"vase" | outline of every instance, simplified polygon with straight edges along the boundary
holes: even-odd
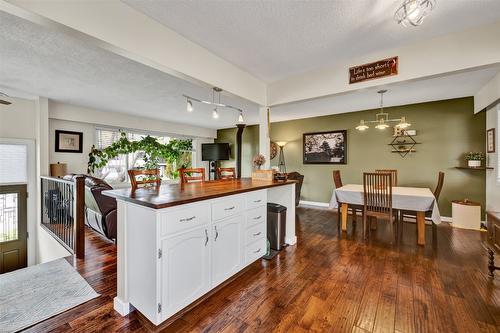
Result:
[[[481,161],[479,160],[469,160],[468,163],[468,167],[472,168],[476,168],[481,167]]]

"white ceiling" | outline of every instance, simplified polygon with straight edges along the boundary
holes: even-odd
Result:
[[[55,100],[76,105],[118,112],[210,128],[220,128],[233,126],[237,123],[238,113],[232,110],[219,110],[220,118],[216,120],[211,115],[212,108],[207,105],[195,104],[195,112],[187,114],[186,109],[186,100],[181,96],[185,94],[202,99],[211,99],[211,87],[201,87],[104,50],[62,32],[41,26],[0,11],[0,90],[18,97],[25,97],[30,95],[43,96]],[[222,95],[221,102],[242,108],[245,112],[245,122],[250,123],[258,123],[258,105],[233,96]],[[17,95],[16,90],[25,93]]]
[[[500,20],[500,0],[437,0],[437,6],[421,27],[415,28],[405,28],[394,22],[393,13],[403,0],[362,0],[296,1],[284,0],[222,1],[216,0],[194,1],[176,0],[162,1],[140,0],[121,0],[182,35],[266,82],[272,82],[296,74],[332,65],[339,62],[348,62],[350,58],[435,36],[465,29],[473,26],[491,23]]]
[[[403,82],[361,90],[349,93],[273,107],[271,111],[271,121],[273,122],[350,112],[378,108],[380,103],[380,97],[377,91],[381,89],[389,90],[384,96],[384,106],[394,106],[472,96],[500,71],[500,65],[487,68],[428,79]]]

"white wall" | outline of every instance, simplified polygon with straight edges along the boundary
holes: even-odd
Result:
[[[53,119],[49,119],[49,160],[51,164],[59,162],[67,164],[67,169],[68,173],[72,173],[79,174],[79,173],[86,174],[87,172],[88,155],[90,152],[91,148],[95,143],[95,125],[85,123]],[[82,153],[65,153],[55,152],[55,130],[61,130],[83,132],[83,145]]]
[[[495,211],[500,211],[500,183],[497,182],[499,172],[497,160],[498,156],[498,151],[500,148],[499,141],[500,143],[500,136],[498,124],[498,112],[500,112],[500,104],[495,105],[497,106],[492,107],[486,111],[486,129],[495,128],[496,140],[496,149],[495,153],[487,153],[487,165],[494,168],[494,170],[486,170],[486,210]],[[486,147],[484,151],[487,151]]]
[[[474,109],[475,113],[479,112],[488,107],[492,108],[491,107],[494,103],[500,99],[500,72],[494,77],[474,95]]]

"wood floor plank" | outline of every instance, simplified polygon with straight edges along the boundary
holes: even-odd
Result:
[[[421,332],[500,332],[500,277],[491,281],[486,272],[487,259],[480,243],[481,233],[473,231],[454,229],[444,224],[437,227],[435,233],[427,226],[426,247],[416,247],[416,225],[404,222],[402,238],[399,244],[391,244],[387,224],[382,221],[366,242],[362,237],[360,223],[348,222],[348,231],[341,235],[337,234],[336,213],[328,210],[298,207],[296,228],[298,245],[285,248],[273,261],[258,261],[251,265],[245,273],[167,327],[155,330],[167,333],[208,332],[284,332],[353,332],[357,333],[380,332],[414,333]],[[29,328],[24,332],[150,332],[151,325],[135,312],[123,318],[113,310],[113,298],[116,294],[116,246],[92,231],[86,230],[86,260],[67,259],[101,296]]]

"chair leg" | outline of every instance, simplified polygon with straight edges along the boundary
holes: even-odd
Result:
[[[338,205],[337,213],[338,231],[340,231],[341,225],[341,213],[340,202]]]
[[[366,239],[367,227],[367,218],[366,214],[363,214],[363,237],[364,241]]]
[[[352,222],[355,223],[356,223],[357,211],[355,208],[352,208]]]

